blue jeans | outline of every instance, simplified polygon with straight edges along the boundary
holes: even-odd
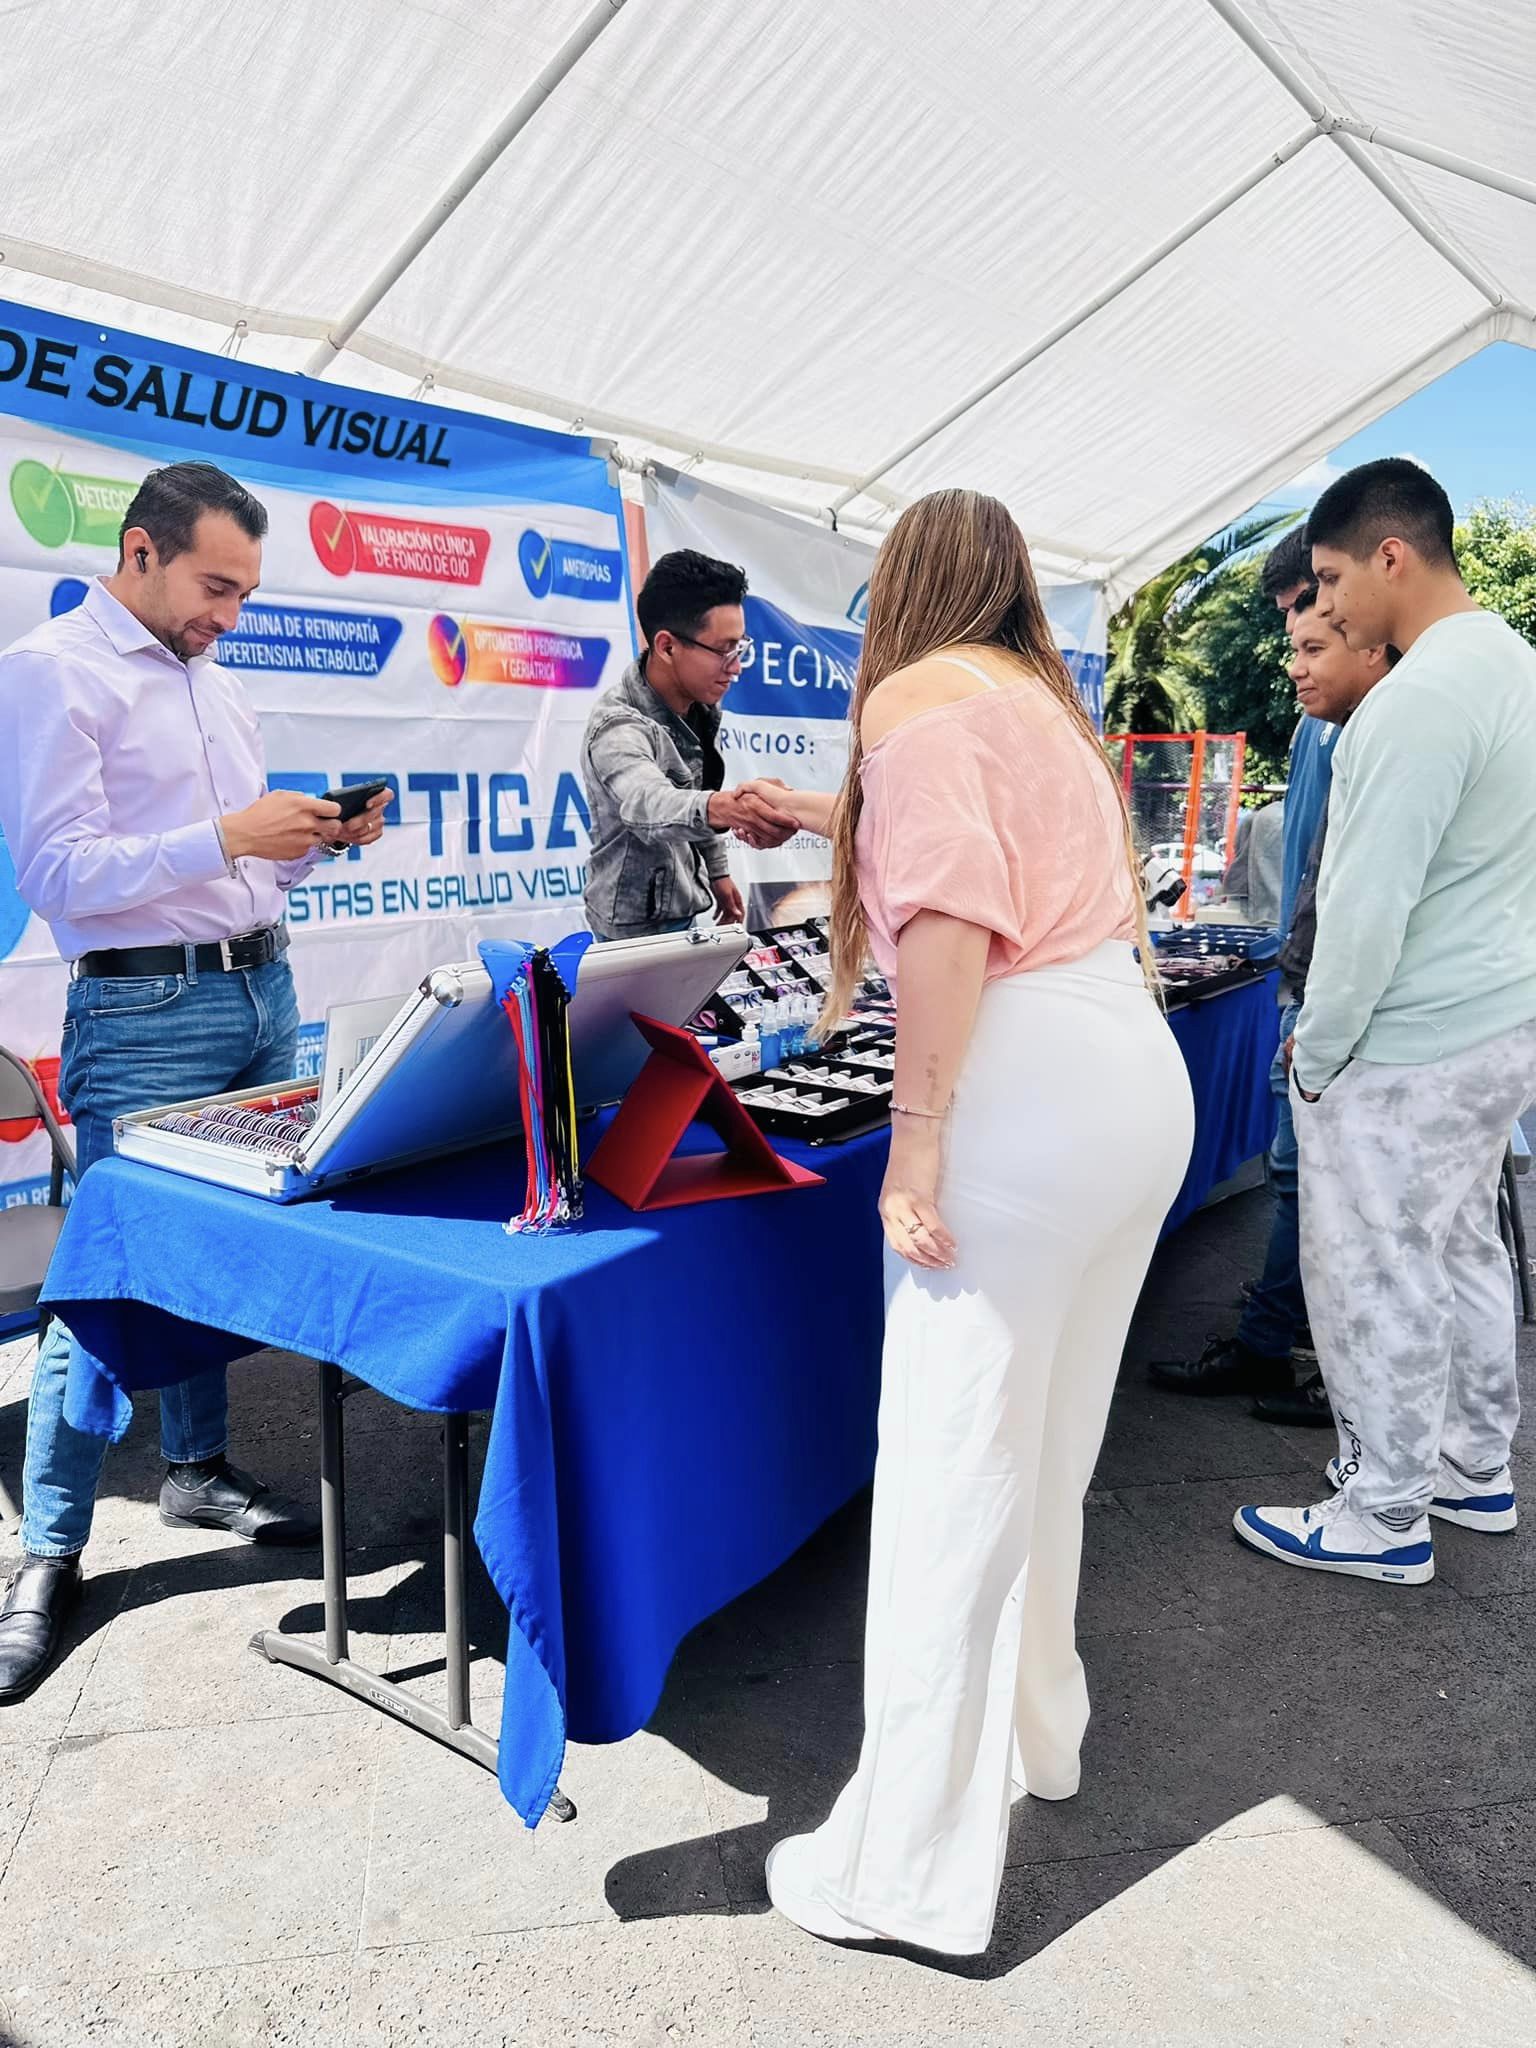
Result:
[[[112,1120],[119,1115],[214,1093],[290,1080],[297,1057],[298,1010],[290,968],[282,959],[259,969],[172,976],[76,979],[68,986],[59,1093],[74,1121],[78,1177],[114,1150]],[[75,1430],[63,1416],[68,1367],[76,1343],[56,1318],[39,1348],[29,1408],[23,1491],[22,1547],[31,1556],[56,1557],[77,1554],[87,1542],[107,1439]],[[227,1443],[227,1391],[222,1366],[163,1390],[161,1397],[161,1443],[167,1462],[189,1462],[219,1455]]]
[[[1280,1043],[1269,1077],[1278,1108],[1277,1128],[1268,1159],[1268,1177],[1274,1200],[1270,1239],[1263,1274],[1244,1311],[1237,1332],[1238,1340],[1264,1358],[1287,1357],[1308,1320],[1300,1268],[1297,1147],[1283,1050],[1301,1015],[1301,1005],[1290,1005],[1281,1012]]]

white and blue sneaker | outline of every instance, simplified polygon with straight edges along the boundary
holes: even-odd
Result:
[[[1400,1532],[1385,1529],[1373,1519],[1351,1514],[1341,1495],[1305,1508],[1242,1506],[1234,1516],[1234,1533],[1249,1548],[1288,1564],[1396,1584],[1422,1584],[1434,1578],[1433,1546],[1427,1516]]]
[[[1518,1517],[1513,1477],[1507,1465],[1487,1481],[1472,1481],[1442,1460],[1438,1470],[1435,1491],[1428,1511],[1431,1516],[1467,1528],[1490,1533],[1508,1532],[1516,1529]]]
[[[1487,1481],[1471,1481],[1442,1459],[1437,1472],[1436,1489],[1428,1510],[1429,1516],[1484,1533],[1500,1533],[1514,1530],[1519,1523],[1512,1473],[1507,1465]],[[1337,1455],[1325,1466],[1325,1477],[1336,1490],[1342,1486],[1342,1462]]]

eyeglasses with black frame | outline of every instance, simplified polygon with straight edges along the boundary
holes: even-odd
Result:
[[[715,657],[722,667],[728,667],[734,662],[746,665],[751,659],[755,651],[755,641],[749,636],[734,642],[724,649],[670,628],[672,638]]]

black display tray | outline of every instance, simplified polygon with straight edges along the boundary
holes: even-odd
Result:
[[[742,977],[761,1000],[780,993],[809,994],[820,1004],[826,995],[829,980],[825,970],[799,954],[789,952],[789,944],[802,942],[824,949],[827,942],[826,919],[813,919],[752,935],[752,949],[727,981]],[[695,1031],[741,1039],[748,1021],[759,1021],[759,1009],[741,1010],[724,987],[705,1004],[693,1021]],[[863,981],[854,996],[854,1005],[889,1006],[889,987],[882,977],[872,974]],[[784,957],[773,966],[755,964],[751,954],[767,947],[779,950]]]
[[[841,1141],[879,1129],[889,1122],[892,1080],[888,1072],[860,1060],[872,1048],[886,1049],[891,1041],[888,1033],[864,1030],[842,1034],[818,1053],[797,1056],[764,1074],[745,1077],[733,1085],[757,1127],[772,1135],[793,1137],[812,1146]],[[821,1115],[790,1106],[753,1101],[754,1092],[764,1087],[795,1090],[812,1102],[841,1097],[842,1107]],[[878,1094],[856,1091],[830,1077],[839,1068],[865,1072],[880,1083]]]
[[[1279,950],[1279,934],[1273,927],[1219,923],[1189,925],[1155,932],[1152,936],[1153,948],[1161,959],[1209,957],[1212,953],[1238,955],[1247,960],[1272,962]]]
[[[833,1118],[812,1118],[774,1109],[759,1109],[746,1102],[745,1107],[764,1134],[792,1138],[813,1148],[844,1142],[888,1128],[890,1121],[888,1107],[845,1120],[842,1111]]]
[[[1274,961],[1240,961],[1227,971],[1188,982],[1180,982],[1176,974],[1163,976],[1165,1007],[1169,1012],[1204,1001],[1246,984],[1265,978],[1274,968]]]

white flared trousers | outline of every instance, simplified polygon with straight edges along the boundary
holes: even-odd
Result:
[[[923,1272],[887,1252],[887,1313],[872,1526],[862,1752],[856,1772],[810,1844],[805,1868],[818,1895],[851,1921],[934,1950],[969,1955],[989,1946],[1003,1868],[1014,1782],[1047,1799],[1075,1793],[1089,1705],[1074,1633],[1085,1494],[1097,1459],[1129,1322],[1162,1224],[1188,1166],[1193,1106],[1184,1062],[1128,944],[1112,941],[1073,965],[1027,973],[987,986],[952,1105],[938,1205],[959,1246],[953,1271]]]

